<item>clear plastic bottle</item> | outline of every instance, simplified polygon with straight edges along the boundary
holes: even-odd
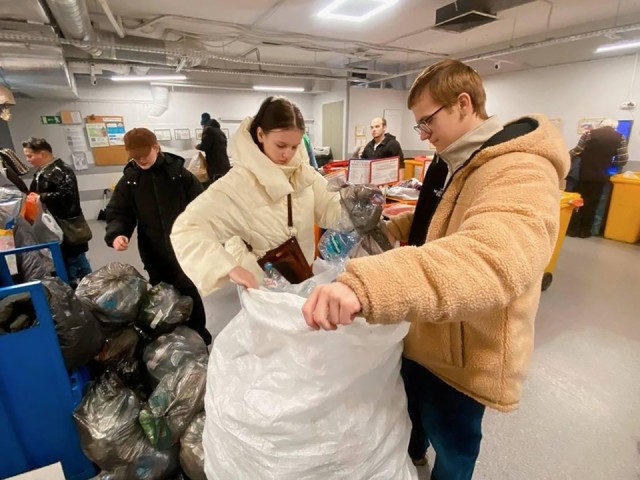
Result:
[[[264,267],[265,274],[264,278],[264,282],[267,289],[275,291],[286,291],[290,289],[291,285],[289,281],[274,267],[272,263],[266,263]]]

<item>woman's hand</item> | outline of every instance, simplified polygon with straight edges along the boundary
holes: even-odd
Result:
[[[303,307],[303,313],[306,323],[312,328],[316,329],[333,330],[337,329],[337,325],[347,325],[351,323],[356,315],[360,312],[362,308],[359,300],[354,291],[345,284],[338,282],[334,283],[318,286],[311,294]]]
[[[232,282],[242,286],[246,288],[252,288],[257,289],[259,285],[255,277],[251,272],[240,266],[237,266],[230,271],[228,275]]]
[[[120,235],[115,238],[113,242],[113,248],[117,251],[126,251],[128,248],[129,243],[129,239],[125,236],[124,235]]]

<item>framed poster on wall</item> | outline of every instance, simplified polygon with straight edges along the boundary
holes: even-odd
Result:
[[[197,140],[201,140],[202,139],[202,135],[203,129],[201,128],[196,128],[195,131],[195,137]]]
[[[586,117],[580,119],[578,123],[577,133],[581,135],[592,129],[597,128],[604,119],[603,117]]]
[[[171,131],[170,129],[155,129],[154,132],[158,141],[170,141],[172,140]]]
[[[174,129],[174,135],[176,140],[187,140],[191,139],[190,130],[191,129]]]

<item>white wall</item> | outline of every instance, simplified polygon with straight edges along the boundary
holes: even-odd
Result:
[[[199,128],[200,114],[205,111],[210,113],[213,118],[222,119],[221,124],[223,128],[229,128],[231,136],[237,127],[240,120],[256,113],[261,102],[269,95],[263,92],[216,90],[179,91],[170,93],[169,108],[159,119],[147,116],[148,107],[151,102],[151,95],[149,87],[145,85],[120,85],[108,84],[95,87],[80,86],[79,91],[80,99],[72,102],[51,101],[20,99],[17,105],[12,110],[14,117],[9,124],[15,145],[29,136],[41,136],[49,140],[58,156],[62,157],[65,161],[69,160],[69,153],[61,126],[53,125],[40,125],[40,115],[56,115],[62,110],[79,110],[83,117],[93,114],[98,115],[120,115],[124,117],[126,129],[137,127],[158,128],[171,128],[173,137],[173,128],[191,128],[192,140],[171,145],[177,148],[183,147],[186,149],[195,144],[195,128]],[[313,96],[306,94],[292,94],[287,96],[299,106],[306,120],[313,126]]]
[[[498,115],[503,123],[530,113],[542,113],[551,118],[558,118],[562,120],[561,130],[569,149],[578,142],[577,126],[579,119],[585,117],[608,117],[618,120],[635,118],[634,112],[620,110],[620,103],[632,99],[640,104],[640,64],[634,80],[635,56],[627,56],[492,76],[484,80],[488,100],[487,109],[490,115]],[[407,91],[351,88],[350,95],[350,114],[348,132],[349,152],[355,145],[355,125],[364,125],[368,127],[371,119],[382,114],[385,109],[400,109],[404,112],[402,134],[399,140],[404,150],[425,150],[425,146],[411,128],[415,122],[411,112],[406,109]],[[629,144],[630,160],[635,162],[629,167],[640,169],[640,122],[633,127]]]
[[[577,127],[579,119],[585,117],[609,117],[617,120],[624,119],[634,119],[634,112],[620,110],[621,103],[628,100],[640,101],[640,80],[637,74],[632,86],[635,56],[626,56],[595,61],[559,66],[488,77],[485,82],[488,101],[487,109],[489,114],[496,114],[505,122],[529,113],[543,113],[551,118],[556,117],[562,120],[561,130],[569,148],[574,147],[579,138]],[[635,124],[632,129],[629,145],[630,161],[640,161],[640,124]]]
[[[427,149],[425,142],[421,142],[419,137],[412,128],[416,121],[406,106],[408,92],[399,90],[351,87],[350,94],[348,137],[348,152],[353,152],[356,144],[355,129],[357,125],[365,125],[368,138],[367,142],[371,139],[369,127],[373,118],[383,116],[384,109],[400,110],[402,114],[402,130],[400,135],[390,127],[389,132],[397,137],[404,151],[423,151]]]
[[[330,91],[326,93],[315,95],[313,101],[312,117],[315,121],[310,136],[311,142],[315,145],[321,145],[322,141],[322,107],[324,104],[343,101],[345,106],[343,120],[344,125],[347,125],[349,113],[348,106],[349,103],[347,81],[335,81]],[[343,158],[344,152],[334,152],[334,158]],[[346,131],[344,145],[347,145]]]
[[[260,104],[269,94],[263,92],[215,90],[178,91],[170,93],[169,110],[159,118],[151,118],[146,114],[152,100],[149,85],[127,85],[105,84],[94,87],[82,80],[79,84],[80,99],[73,102],[20,99],[12,110],[13,116],[9,126],[16,149],[20,150],[20,142],[31,136],[46,138],[51,143],[55,155],[70,163],[70,151],[65,139],[63,127],[58,125],[41,125],[40,115],[56,115],[63,110],[79,110],[84,118],[89,115],[120,115],[124,117],[126,130],[136,127],[159,128],[170,128],[172,132],[176,128],[190,128],[192,140],[183,141],[161,142],[164,148],[179,152],[190,150],[199,142],[195,139],[195,129],[200,127],[199,123],[201,113],[207,111],[215,118],[222,119],[221,126],[229,129],[230,135],[234,133],[242,119],[257,112]],[[103,201],[97,198],[99,192],[117,182],[121,175],[122,166],[114,167],[91,166],[88,171],[77,172],[83,209],[87,218],[96,218]],[[313,132],[314,96],[307,94],[290,94],[289,98],[299,106]],[[88,151],[89,162],[93,164],[93,158]],[[31,179],[29,173],[25,179],[28,185]]]

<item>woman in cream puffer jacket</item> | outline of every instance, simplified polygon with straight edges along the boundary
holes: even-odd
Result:
[[[249,287],[256,287],[263,277],[257,259],[295,235],[308,262],[313,263],[315,251],[314,223],[325,229],[337,223],[342,213],[338,193],[328,191],[326,180],[310,166],[302,139],[304,131],[304,121],[298,108],[286,99],[269,97],[265,100],[256,116],[245,119],[232,139],[230,147],[234,165],[230,172],[216,182],[190,204],[174,223],[171,240],[180,265],[198,288],[203,297],[225,285],[229,279],[236,283]],[[288,227],[287,197],[292,194],[293,220],[293,232]],[[249,252],[246,244],[250,245],[253,251]]]

